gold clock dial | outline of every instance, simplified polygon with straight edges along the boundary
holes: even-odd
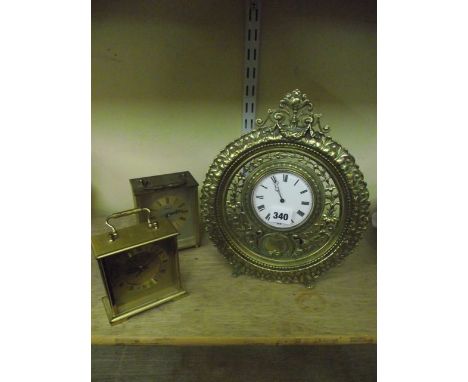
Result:
[[[165,276],[168,270],[169,257],[165,249],[161,246],[157,244],[150,244],[145,246],[133,249],[121,254],[114,259],[111,265],[111,282],[115,296],[122,299],[129,294],[147,291],[156,286]]]
[[[150,208],[154,211],[154,215],[158,217],[164,217],[168,218],[177,230],[180,231],[186,223],[188,219],[189,213],[188,205],[185,200],[177,196],[168,195],[158,198],[153,204]]]

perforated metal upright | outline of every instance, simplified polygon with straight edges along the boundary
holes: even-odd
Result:
[[[250,132],[255,126],[256,107],[256,99],[258,91],[257,87],[260,40],[260,24],[261,4],[260,0],[246,0],[245,47],[244,76],[244,86],[242,130],[242,133]]]

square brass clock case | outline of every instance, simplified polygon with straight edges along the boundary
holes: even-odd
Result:
[[[189,171],[131,179],[130,180],[134,201],[135,207],[145,207],[150,209],[154,218],[157,219],[165,217],[169,219],[179,233],[178,240],[179,249],[182,249],[200,245],[200,230],[198,196],[198,184]]]
[[[295,89],[280,101],[279,108],[268,111],[268,117],[265,121],[257,120],[257,128],[227,145],[214,160],[208,171],[202,189],[201,210],[205,225],[211,239],[233,267],[233,275],[247,274],[263,279],[282,282],[298,282],[310,287],[317,277],[348,255],[357,244],[368,223],[369,194],[362,174],[353,157],[345,148],[328,136],[329,128],[321,125],[321,115],[312,112],[313,107],[306,95]],[[294,205],[304,203],[313,207],[301,223],[292,225],[273,225],[259,215],[259,211],[286,211],[298,221],[305,213],[299,209],[292,210],[287,204]],[[280,187],[285,189],[288,176],[303,179],[311,198],[305,202],[297,191],[294,197],[283,198]],[[257,206],[254,194],[255,187],[265,187],[259,197],[265,199]],[[276,179],[275,174],[282,174],[282,183]],[[262,184],[264,178],[269,184]]]
[[[161,219],[155,222],[149,219],[150,213],[149,209],[134,209],[111,215],[106,222],[112,229],[111,233],[92,236],[92,250],[98,265],[106,293],[103,301],[110,324],[118,323],[134,315],[179,297],[186,293],[182,286],[180,275],[177,245],[177,231],[167,219]],[[117,230],[109,223],[110,219],[124,216],[145,211],[148,219],[143,223]]]

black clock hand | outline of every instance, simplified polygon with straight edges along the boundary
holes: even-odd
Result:
[[[137,278],[144,272],[148,269],[148,266],[144,265],[140,265],[140,266],[132,268],[129,268],[127,272],[127,275],[131,275],[133,277]]]
[[[284,198],[282,196],[279,188],[279,184],[278,180],[274,179],[273,181],[275,189],[275,191],[277,191],[280,197],[280,202],[283,203],[285,202]]]
[[[149,258],[142,264],[132,264],[127,270],[127,274],[129,275],[136,274],[136,278],[137,277],[144,271],[149,268],[149,267],[153,260],[150,258]]]
[[[164,216],[168,217],[175,214],[180,213],[184,213],[188,212],[188,210],[184,210],[178,209],[176,210],[175,210],[171,212],[166,213],[166,215]]]

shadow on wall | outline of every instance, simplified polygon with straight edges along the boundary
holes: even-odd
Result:
[[[197,26],[210,24],[221,16],[220,22],[227,22],[231,16],[215,11],[223,6],[218,0],[180,0],[176,2],[169,0],[145,0],[137,2],[142,11],[136,11],[135,3],[127,0],[92,0],[92,19],[103,20],[112,14],[125,19],[129,17],[138,22],[152,22],[156,16],[164,13],[165,19],[177,23]],[[285,14],[292,13],[311,19],[321,19],[326,18],[339,22],[354,20],[359,20],[366,23],[376,23],[377,17],[377,2],[373,0],[362,0],[358,2],[350,2],[346,0],[332,0],[311,2],[307,0],[296,0],[288,1],[287,6],[283,0],[269,0],[263,4],[273,9],[280,10]],[[244,12],[244,2],[233,3]]]
[[[242,92],[243,65],[244,3],[209,1],[140,1],[137,7],[133,1],[93,0],[92,5],[92,21],[93,99],[169,99],[180,101],[201,101],[239,103]],[[270,90],[268,86],[263,86],[262,78],[270,78],[276,90],[275,100],[297,86],[308,93],[310,99],[340,104],[335,89],[328,90],[321,84],[330,82],[327,76],[345,81],[353,76],[358,79],[361,73],[351,73],[360,68],[363,73],[370,61],[364,56],[366,44],[354,46],[356,39],[348,41],[342,37],[350,36],[364,27],[368,29],[376,26],[376,2],[368,0],[357,2],[338,0],[315,2],[304,0],[291,1],[286,4],[278,0],[272,0],[265,4],[262,19],[262,44],[260,89]],[[359,84],[354,84],[348,90],[358,87],[350,96],[360,98],[364,92],[359,90]],[[336,33],[332,29],[344,25],[347,30]]]

